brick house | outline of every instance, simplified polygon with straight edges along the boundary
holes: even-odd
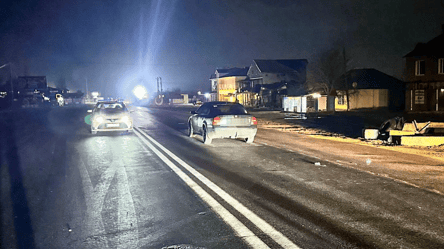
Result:
[[[444,111],[444,28],[444,24],[442,27],[443,31],[442,34],[425,43],[418,43],[413,50],[404,56],[405,60],[405,73],[407,86],[406,95],[406,111],[428,111],[439,112]]]

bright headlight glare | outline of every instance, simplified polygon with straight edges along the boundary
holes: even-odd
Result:
[[[123,116],[121,119],[121,121],[126,122],[130,121],[129,120],[129,117],[127,116]]]
[[[98,117],[95,117],[95,121],[100,123],[104,121],[104,118],[100,116],[96,116]]]

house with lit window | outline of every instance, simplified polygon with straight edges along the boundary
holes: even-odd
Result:
[[[239,68],[217,69],[215,72],[214,76],[211,77],[212,91],[217,91],[217,100],[220,101],[236,102],[237,101],[243,104],[244,102],[239,90],[241,85],[243,81],[247,80],[247,74],[249,67]]]
[[[433,112],[444,111],[444,28],[444,24],[442,27],[442,34],[425,43],[418,43],[413,50],[404,56],[405,60],[406,84],[407,82],[406,97],[406,110],[416,112],[431,111]]]
[[[251,92],[254,98],[252,101],[258,106],[281,107],[283,98],[287,96],[300,96],[306,93],[304,87],[306,80],[306,69],[308,62],[306,59],[283,59],[281,60],[254,60],[248,71],[248,75],[249,81],[245,82],[241,88],[241,92]]]
[[[210,79],[211,84],[210,91],[210,96],[209,100],[212,101],[217,101],[218,97],[217,92],[217,82],[218,80],[215,73],[213,74],[211,74]]]
[[[367,69],[354,69],[349,71],[338,78],[335,83],[336,88],[335,109],[337,111],[343,111],[355,109],[371,109],[386,108],[395,111],[400,111],[404,110],[405,102],[405,83],[402,81],[373,68],[369,68]]]

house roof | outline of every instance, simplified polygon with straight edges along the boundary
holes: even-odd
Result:
[[[265,73],[265,72],[270,73],[285,73],[299,71],[302,69],[305,69],[308,62],[306,59],[284,59],[282,60],[253,60],[254,62],[257,66],[260,71],[260,72]]]
[[[219,78],[227,77],[240,76],[247,76],[247,73],[249,69],[249,67],[244,67],[246,68],[235,68],[221,69],[217,69],[216,72],[217,73],[219,74]]]
[[[404,57],[408,57],[427,56],[444,56],[444,45],[443,47],[444,41],[444,34],[442,34],[425,43],[419,43],[415,46],[414,50],[405,55]]]
[[[372,68],[368,69],[354,69],[347,72],[346,74],[348,86],[348,89],[353,89],[353,83],[355,82],[357,83],[356,88],[359,89],[394,89],[404,87],[404,85],[402,81],[396,78],[386,74],[382,72]],[[344,75],[341,75],[336,81],[337,90],[345,90],[345,85],[341,82],[344,82]]]

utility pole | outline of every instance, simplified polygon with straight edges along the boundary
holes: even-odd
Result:
[[[163,103],[163,98],[162,91],[163,93],[162,85],[162,81],[161,77],[158,77],[156,78],[157,82],[157,89],[158,95],[155,99],[155,104],[160,105],[164,104]],[[160,85],[160,89],[159,91],[159,87]]]
[[[347,63],[346,56],[345,47],[343,47],[343,59],[344,77],[346,93],[347,105],[347,111],[351,110],[350,109],[350,99],[349,88],[347,80]]]
[[[159,94],[162,92],[163,92],[162,85],[162,78],[160,77],[158,77],[156,78],[157,82],[157,90]],[[159,84],[160,86],[160,92],[159,89]]]
[[[89,98],[88,93],[88,81],[86,77],[85,79],[85,84],[86,96],[87,100]]]
[[[12,74],[12,68],[11,63],[9,63],[9,67],[10,71],[9,72],[10,76],[10,80],[11,94],[11,108],[14,103],[14,91],[13,87]]]

